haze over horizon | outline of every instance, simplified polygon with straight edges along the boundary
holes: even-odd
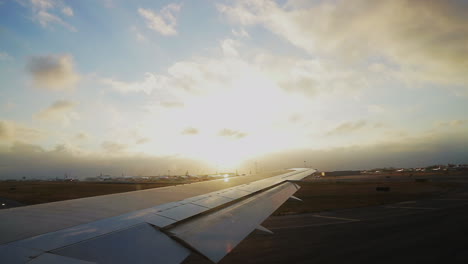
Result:
[[[67,173],[73,176],[88,177],[103,173],[117,175],[158,175],[170,170],[174,173],[207,173],[217,170],[251,170],[256,162],[265,170],[302,166],[305,159],[309,166],[323,170],[360,169],[379,167],[415,167],[447,163],[468,163],[468,5],[466,0],[439,1],[305,0],[173,1],[135,1],[113,0],[89,1],[43,0],[0,1],[0,179],[15,177],[57,177]]]

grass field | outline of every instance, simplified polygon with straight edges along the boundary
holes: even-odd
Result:
[[[95,196],[116,193],[127,192],[174,185],[176,183],[117,183],[95,182],[24,182],[18,181],[20,182],[0,182],[0,197],[20,202],[27,205],[51,202],[72,199]]]

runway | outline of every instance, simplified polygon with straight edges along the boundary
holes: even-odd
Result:
[[[263,225],[273,231],[275,235],[268,235],[257,231],[253,233],[220,262],[224,264],[231,263],[426,263],[466,263],[468,259],[468,204],[468,192],[460,192],[451,195],[418,201],[408,201],[396,204],[341,210],[311,214],[269,217]],[[210,263],[199,256],[191,256],[183,263]]]

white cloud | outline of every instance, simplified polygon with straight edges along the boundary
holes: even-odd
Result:
[[[218,4],[218,10],[227,16],[233,22],[246,26],[259,24],[312,55],[335,59],[345,63],[357,63],[381,56],[399,67],[400,78],[410,78],[414,80],[466,86],[468,65],[468,16],[468,6],[459,1],[409,1],[405,0],[385,1],[360,0],[350,1],[325,1],[306,5],[298,3],[293,5],[281,6],[272,0],[240,0],[230,4]]]
[[[322,93],[348,94],[352,92],[355,94],[358,91],[369,86],[369,83],[372,79],[372,75],[337,65],[333,62],[321,59],[307,59],[290,56],[281,56],[265,53],[259,54],[255,57],[255,63],[267,76],[273,80],[282,88],[286,91],[303,94],[312,97]]]
[[[41,9],[49,9],[54,7],[55,5],[55,1],[51,0],[31,0],[31,4],[36,8]]]
[[[220,131],[219,131],[218,135],[224,137],[232,138],[236,139],[240,139],[248,135],[246,133],[235,130],[229,129],[224,129]]]
[[[249,33],[243,28],[242,28],[239,30],[232,29],[232,33],[235,37],[240,38],[246,38],[250,37]]]
[[[0,139],[4,141],[13,139],[14,137],[14,135],[15,127],[13,123],[5,121],[0,121]]]
[[[33,20],[39,23],[42,27],[46,28],[51,27],[52,24],[58,24],[64,27],[73,32],[77,31],[75,27],[64,21],[57,13],[61,12],[63,14],[67,16],[73,16],[74,14],[73,10],[71,7],[64,5],[62,1],[48,0],[31,0],[29,4],[33,14]]]
[[[236,41],[232,39],[226,39],[221,42],[221,47],[224,54],[224,55],[228,56],[237,57],[239,54],[237,50],[238,45],[239,47],[239,42]]]
[[[146,42],[147,40],[147,38],[137,27],[133,26],[131,28],[130,26],[131,33],[132,31],[134,35],[135,33],[136,40],[139,42]]]
[[[62,9],[62,13],[68,16],[73,16],[74,14],[73,9],[71,7],[67,6],[63,8]]]
[[[461,127],[465,125],[468,125],[468,120],[464,119],[457,119],[453,120],[440,122],[438,122],[435,124],[439,127],[449,127],[447,128]]]
[[[83,132],[80,132],[76,134],[74,138],[78,140],[84,141],[85,140],[89,139],[90,137],[87,133]]]
[[[138,144],[143,144],[147,143],[151,141],[151,139],[146,137],[141,137],[143,138],[139,138],[135,140],[135,143]]]
[[[327,133],[327,135],[331,136],[332,135],[340,135],[348,133],[351,133],[362,129],[368,125],[368,123],[367,122],[363,120],[358,120],[360,121],[350,122],[345,122],[339,125],[335,128]]]
[[[77,112],[73,111],[77,104],[76,102],[63,100],[56,101],[46,108],[40,111],[35,117],[40,120],[53,121],[59,121],[66,125],[71,123],[74,119],[75,120],[79,119],[79,115]]]
[[[16,122],[5,120],[0,120],[0,142],[13,142],[18,140],[21,141],[34,141],[39,139],[43,136],[43,132],[23,125]]]
[[[157,13],[149,9],[141,8],[138,9],[139,14],[145,19],[148,27],[149,28],[163,35],[169,36],[177,34],[176,25],[177,27],[177,19],[176,17],[182,7],[182,4],[170,4],[162,8],[158,13]]]
[[[40,11],[36,13],[36,18],[41,25],[41,26],[46,27],[53,23],[61,24],[63,26],[67,28],[71,31],[76,31],[76,28],[75,28],[62,20],[61,18],[46,11]]]
[[[227,89],[230,83],[234,82],[245,69],[248,65],[243,61],[235,58],[230,58],[224,57],[220,59],[201,58],[176,62],[169,67],[166,74],[145,73],[143,81],[131,82],[126,82],[115,80],[111,78],[102,78],[101,82],[112,87],[113,89],[122,93],[137,92],[142,92],[148,94],[156,93],[160,96],[160,101],[172,101],[188,93],[195,94],[204,94],[225,89]]]
[[[183,135],[195,135],[199,133],[198,129],[191,127],[187,127],[189,128],[185,128],[181,133]]]
[[[122,144],[117,142],[109,141],[103,141],[101,145],[102,149],[110,153],[115,153],[113,154],[119,153],[124,151],[129,147],[125,144]]]
[[[137,92],[143,92],[147,94],[151,94],[152,92],[157,86],[159,82],[164,80],[160,80],[160,76],[150,73],[144,73],[144,80],[141,82],[124,82],[115,80],[111,78],[102,78],[101,83],[111,86],[113,89],[122,93]]]
[[[55,55],[35,56],[30,58],[27,65],[27,68],[32,75],[35,83],[37,87],[56,91],[72,89],[78,81],[80,77],[75,71],[73,57],[70,55],[64,54],[66,55]]]
[[[385,111],[385,107],[381,105],[378,105],[372,104],[367,106],[367,110],[371,113],[378,114],[384,113]]]
[[[184,107],[184,103],[175,101],[165,101],[160,103],[161,105],[162,106],[166,108],[179,108]]]

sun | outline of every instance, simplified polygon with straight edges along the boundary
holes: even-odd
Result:
[[[186,157],[197,159],[207,163],[214,168],[216,168],[221,171],[226,170],[232,171],[240,167],[242,163],[251,158],[256,153],[251,153],[249,149],[245,148],[243,142],[238,142],[241,140],[232,140],[220,138],[211,138],[203,141],[198,141],[195,148],[187,148],[184,150]]]

